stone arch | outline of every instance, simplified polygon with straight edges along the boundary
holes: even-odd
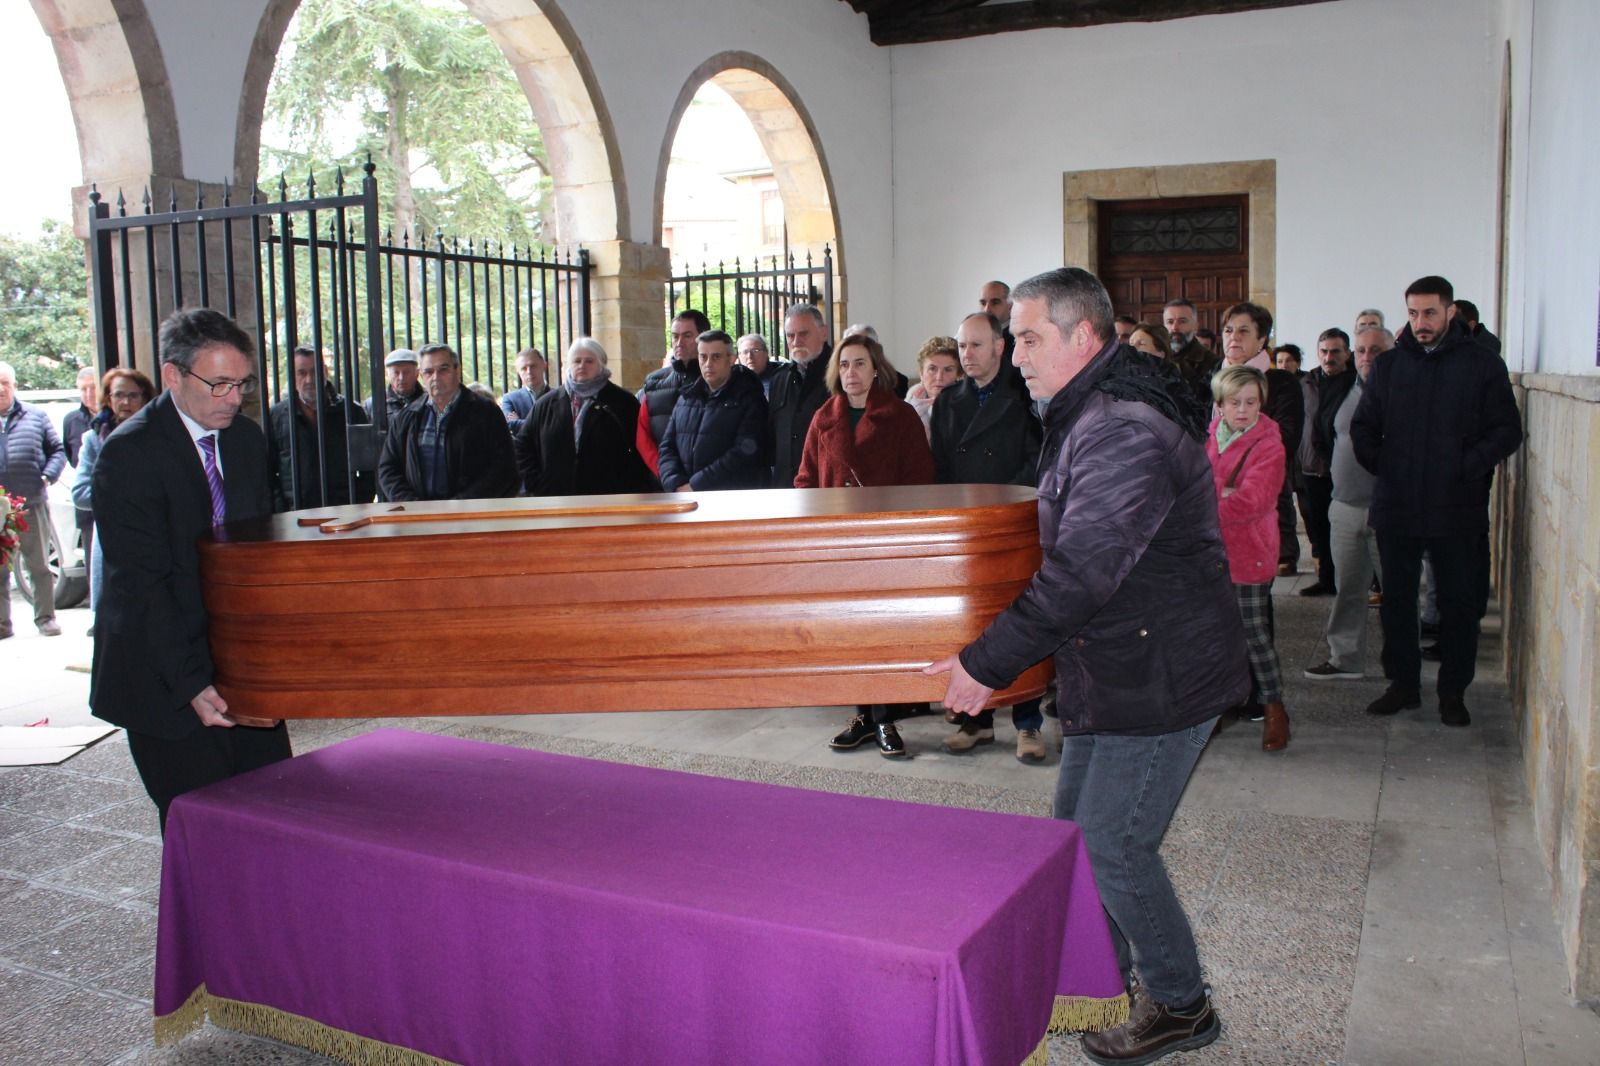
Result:
[[[554,0],[462,0],[467,9],[481,21],[514,70],[544,138],[553,178],[556,240],[567,244],[615,241],[626,237],[629,228],[628,205],[620,155],[613,126],[593,71],[577,37]],[[268,86],[282,39],[301,0],[270,0],[260,21],[246,66],[235,144],[235,171],[240,184],[253,183],[257,177],[261,126]]]
[[[176,114],[161,49],[142,0],[31,0],[35,13],[53,45],[73,115],[84,181],[114,189],[119,185],[135,189],[150,183],[153,176],[179,176],[183,172]]]
[[[682,117],[701,86],[709,80],[728,93],[749,118],[773,166],[792,246],[819,253],[825,243],[834,250],[835,302],[830,321],[844,322],[843,251],[831,178],[820,138],[810,117],[795,90],[772,65],[752,53],[728,50],[705,61],[690,75],[673,106],[659,157],[654,191],[651,239],[659,245],[663,238],[663,203],[671,152]]]

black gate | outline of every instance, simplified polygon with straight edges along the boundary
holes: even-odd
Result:
[[[246,203],[236,203],[225,185],[219,206],[207,206],[198,188],[193,209],[181,210],[174,189],[166,212],[155,213],[147,190],[142,214],[130,215],[120,192],[114,213],[95,190],[90,197],[91,281],[99,372],[118,365],[137,366],[159,382],[157,341],[161,319],[177,307],[210,305],[232,317],[256,339],[262,402],[257,415],[277,455],[271,408],[293,396],[292,351],[303,343],[326,355],[318,374],[343,399],[352,423],[370,415],[370,424],[350,426],[344,456],[328,456],[329,438],[320,406],[315,419],[318,489],[300,483],[297,434],[289,433],[287,477],[279,492],[291,508],[308,499],[326,499],[328,461],[343,462],[349,485],[357,486],[356,471],[374,471],[386,425],[384,357],[396,348],[447,342],[462,357],[464,381],[479,380],[498,392],[514,386],[515,352],[532,345],[550,355],[553,374],[566,343],[590,331],[589,262],[586,249],[555,256],[542,249],[482,248],[436,235],[431,247],[380,241],[377,187],[369,161],[358,193],[348,193],[340,172],[332,196],[318,196],[314,180],[307,180],[304,199],[290,200],[287,182],[280,180],[276,202],[253,189]]]
[[[682,272],[670,278],[667,294],[668,321],[681,309],[693,307],[705,313],[713,326],[736,337],[755,332],[765,337],[772,358],[786,358],[787,350],[783,329],[784,312],[794,304],[807,303],[820,307],[831,325],[834,314],[833,262],[830,246],[824,246],[820,263],[808,252],[803,263],[797,262],[793,254],[772,257],[764,267],[760,258],[747,268],[737,258],[730,270],[725,263],[703,264],[698,272],[684,265]]]

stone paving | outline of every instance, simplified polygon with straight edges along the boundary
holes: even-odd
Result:
[[[1469,730],[1445,730],[1432,704],[1383,722],[1360,713],[1382,682],[1310,682],[1299,671],[1319,659],[1318,636],[1328,601],[1294,596],[1305,576],[1280,581],[1275,602],[1295,739],[1284,754],[1261,753],[1258,727],[1238,722],[1218,734],[1201,761],[1163,850],[1190,913],[1226,1031],[1222,1040],[1184,1063],[1600,1064],[1600,1015],[1569,1000],[1551,909],[1551,889],[1537,850],[1494,633],[1485,638]],[[154,815],[118,734],[57,767],[0,769],[0,1063],[311,1064],[329,1060],[271,1042],[207,1028],[169,1049],[150,1045],[150,996],[160,852]],[[959,758],[938,750],[946,724],[932,716],[903,724],[914,759],[891,763],[866,750],[837,755],[824,746],[846,715],[833,707],[777,710],[300,723],[293,730],[297,750],[310,750],[379,726],[402,726],[572,754],[838,791],[1044,816],[1056,769],[1016,763],[1004,712],[996,745]],[[67,637],[49,640],[35,635],[18,600],[19,636],[0,644],[0,723],[84,724],[89,651],[86,611],[63,612]],[[1082,1063],[1074,1040],[1053,1040],[1051,1062]]]

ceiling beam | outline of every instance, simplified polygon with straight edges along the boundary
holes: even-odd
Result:
[[[1047,28],[1074,28],[1126,22],[1156,22],[1202,15],[1222,14],[1332,2],[1328,0],[1020,0],[1012,3],[958,6],[948,0],[942,4],[877,5],[878,13],[869,13],[870,38],[879,46],[943,41],[1008,32]],[[894,7],[905,13],[890,14]]]

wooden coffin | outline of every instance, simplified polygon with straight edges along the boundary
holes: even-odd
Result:
[[[970,485],[759,491],[377,504],[296,512],[228,526],[201,545],[200,557],[217,686],[234,714],[262,718],[449,715],[830,705],[938,700],[946,680],[921,675],[923,666],[966,645],[1023,588],[1039,564],[1035,493],[1023,487]],[[1040,694],[1051,676],[1044,662],[995,698],[997,707]]]

